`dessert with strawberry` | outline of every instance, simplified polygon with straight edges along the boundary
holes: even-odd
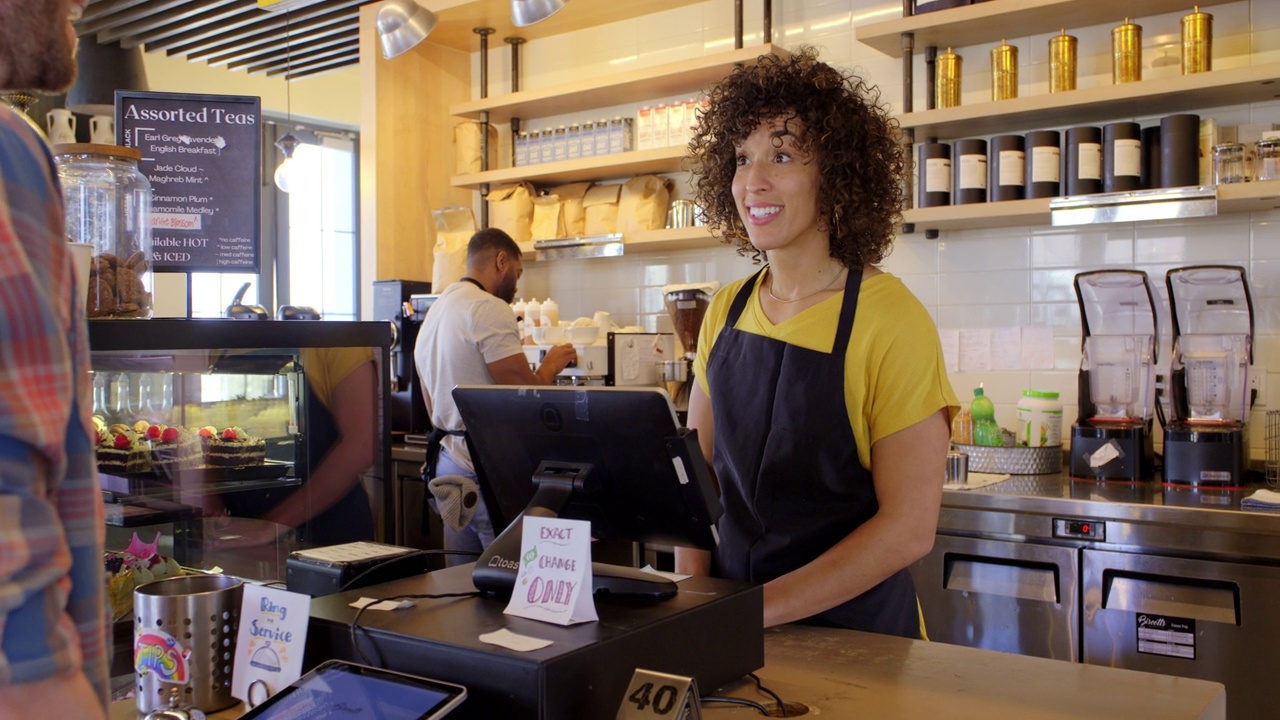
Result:
[[[150,457],[153,469],[157,472],[171,477],[179,471],[197,468],[203,463],[203,446],[198,434],[192,430],[171,426],[151,425],[145,430],[150,443]]]
[[[206,427],[199,430],[204,448],[204,462],[209,467],[230,468],[263,465],[265,461],[265,441],[261,438],[251,437],[239,427],[229,427],[217,432],[214,428]]]
[[[115,425],[110,428],[102,427],[95,427],[96,437],[96,445],[95,449],[98,468],[101,473],[116,474],[148,472],[151,468],[151,464],[149,447],[132,429],[122,425]]]

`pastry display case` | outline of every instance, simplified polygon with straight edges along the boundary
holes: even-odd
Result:
[[[256,580],[283,581],[288,553],[300,548],[354,541],[389,539],[392,494],[388,491],[390,474],[390,421],[383,401],[388,396],[391,326],[386,322],[252,321],[214,319],[90,320],[96,453],[105,506],[108,589],[114,616],[127,626],[133,585],[173,572],[221,572]]]

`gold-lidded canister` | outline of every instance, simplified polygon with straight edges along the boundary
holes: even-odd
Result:
[[[1113,83],[1117,84],[1140,81],[1142,77],[1141,57],[1142,41],[1142,26],[1130,22],[1127,17],[1123,24],[1112,29]]]
[[[1199,11],[1198,6],[1194,6],[1193,13],[1186,15],[1181,20],[1182,60],[1181,67],[1184,75],[1211,71],[1212,33],[1213,18],[1211,14]]]
[[[991,51],[992,87],[992,100],[1000,100],[1016,98],[1018,94],[1018,48],[1002,40],[1002,44]]]
[[[1050,71],[1050,92],[1054,93],[1072,90],[1076,89],[1077,73],[1077,38],[1067,34],[1063,28],[1061,35],[1050,38],[1049,45]]]
[[[935,85],[936,94],[935,105],[939,109],[959,106],[961,102],[961,85],[962,57],[948,48],[946,53],[939,54],[935,61],[936,80]]]

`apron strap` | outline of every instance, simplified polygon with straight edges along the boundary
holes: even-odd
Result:
[[[445,430],[438,428],[432,428],[427,437],[427,450],[424,463],[419,470],[424,481],[430,481],[435,475],[436,466],[439,454],[442,448],[442,441],[447,436],[466,437],[466,430]]]
[[[757,283],[762,275],[768,269],[767,265],[751,277],[740,289],[731,304],[724,328],[730,328],[735,327]]]

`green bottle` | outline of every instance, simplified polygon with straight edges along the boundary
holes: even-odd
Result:
[[[1003,440],[1000,428],[994,417],[995,413],[994,405],[990,398],[985,396],[983,387],[980,386],[974,390],[974,397],[971,403],[970,410],[974,424],[973,438],[976,445],[989,446],[1003,446]]]

